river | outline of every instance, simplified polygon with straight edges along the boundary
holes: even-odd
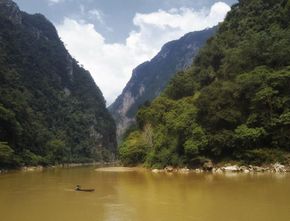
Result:
[[[18,171],[0,175],[0,220],[5,221],[188,221],[290,221],[290,174],[242,174],[238,175],[232,174],[223,175],[203,174],[155,174],[144,170],[129,172],[97,171],[92,167],[81,167],[66,169],[48,169],[43,171],[25,172]],[[87,193],[72,190],[77,183],[84,187],[95,188],[95,192]]]

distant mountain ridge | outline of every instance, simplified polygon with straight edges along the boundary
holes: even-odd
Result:
[[[202,31],[192,32],[185,35],[180,39],[169,42],[163,46],[160,52],[150,61],[145,62],[134,69],[132,76],[121,94],[109,108],[109,110],[112,114],[117,124],[117,134],[119,138],[123,135],[127,128],[135,122],[135,115],[140,105],[143,105],[146,101],[150,101],[159,95],[176,72],[183,70],[190,66],[195,56],[198,52],[199,48],[203,46],[206,41],[215,33],[216,28],[211,28]]]
[[[89,72],[80,67],[67,51],[59,38],[55,27],[41,14],[30,15],[19,10],[18,6],[11,0],[0,0],[0,166],[11,166],[48,164],[113,160],[116,150],[115,127],[114,122],[106,108],[105,101],[101,92],[94,82]]]

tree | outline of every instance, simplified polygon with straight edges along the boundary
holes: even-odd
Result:
[[[8,164],[12,162],[13,153],[14,153],[13,149],[9,146],[7,142],[0,142],[0,165],[3,165]]]
[[[145,142],[143,138],[141,133],[137,131],[134,131],[125,139],[119,148],[119,150],[120,158],[125,165],[134,165],[138,164],[143,163],[145,162],[145,158],[148,147]]]

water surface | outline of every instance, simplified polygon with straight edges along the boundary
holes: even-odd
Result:
[[[142,171],[115,172],[111,171],[96,171],[91,166],[82,168],[60,169],[52,169],[36,172],[16,172],[0,175],[0,220],[7,221],[184,221],[188,220],[197,221],[290,221],[290,175],[276,175],[272,174],[264,175],[226,175],[196,174],[180,175],[154,174],[150,172]],[[95,188],[95,192],[90,193],[78,192],[72,190],[77,183],[84,187]]]

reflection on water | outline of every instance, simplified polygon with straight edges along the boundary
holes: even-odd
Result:
[[[57,169],[46,170],[42,172],[17,172],[0,175],[0,216],[3,221],[83,221],[176,221],[182,220],[205,221],[247,221],[251,220],[260,221],[271,221],[275,220],[284,221],[290,221],[290,175],[274,174],[247,174],[233,175],[191,174],[177,175],[155,174],[144,171],[130,171],[121,173],[110,171],[96,171],[91,167],[85,168]],[[76,184],[80,184],[83,188],[96,188],[95,192],[89,193],[72,191]]]

